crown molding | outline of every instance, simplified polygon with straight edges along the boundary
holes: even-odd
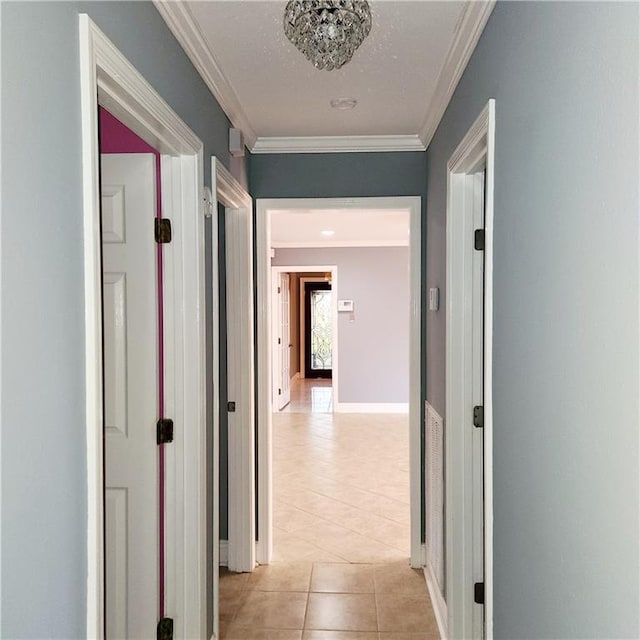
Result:
[[[419,136],[425,148],[428,147],[433,137],[481,35],[495,5],[497,0],[468,0],[458,24],[456,33],[437,81],[436,88],[424,122],[420,129]]]
[[[306,137],[258,137],[250,152],[254,154],[316,153],[367,152],[416,151],[424,151],[426,147],[417,135],[375,135],[371,136],[328,136]]]
[[[314,153],[424,151],[431,141],[496,3],[496,0],[468,0],[458,23],[456,32],[438,79],[435,91],[423,124],[417,135],[328,136],[318,137],[258,137],[255,132],[232,86],[225,76],[207,44],[186,3],[173,0],[153,0],[154,5],[231,122],[233,126],[242,130],[246,147],[255,154]]]
[[[198,26],[185,3],[172,0],[153,0],[153,3],[170,30],[177,40],[219,104],[231,122],[233,126],[242,130],[246,147],[250,149],[254,144],[257,137],[242,107],[239,99],[232,86],[225,76],[209,48]]]

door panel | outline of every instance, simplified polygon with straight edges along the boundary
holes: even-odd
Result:
[[[104,373],[105,415],[105,510],[106,636],[110,639],[155,637],[158,612],[158,477],[155,426],[157,415],[157,308],[154,221],[156,212],[155,173],[154,155],[149,154],[110,154],[101,156],[103,248]]]
[[[108,357],[104,358],[105,416],[105,432],[110,435],[116,435],[127,436],[127,393],[126,330],[127,315],[126,298],[126,275],[122,273],[103,273],[103,320],[104,344],[108,346]]]
[[[108,542],[105,548],[105,562],[107,573],[106,591],[107,611],[107,638],[127,638],[127,602],[128,598],[127,585],[127,573],[128,541],[127,537],[128,519],[127,488],[105,488],[105,537]]]

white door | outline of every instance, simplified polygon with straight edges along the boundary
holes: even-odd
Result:
[[[104,341],[105,454],[105,513],[106,637],[113,640],[155,637],[158,617],[158,479],[156,433],[157,401],[157,309],[154,219],[156,214],[155,161],[153,154],[116,154],[101,156]]]
[[[280,358],[280,365],[279,404],[278,409],[284,408],[290,401],[290,367],[291,349],[290,324],[290,277],[288,273],[281,273],[280,278],[279,289],[280,293],[279,298],[280,342],[279,346]]]
[[[255,391],[254,382],[255,362],[254,358],[253,253],[253,225],[250,199],[246,198],[243,208],[225,208],[225,242],[227,309],[227,348],[228,432],[229,469],[228,488],[229,499],[228,520],[228,569],[235,572],[253,571],[255,564],[256,531],[255,522]]]
[[[272,338],[273,342],[272,357],[272,404],[274,412],[284,408],[290,401],[291,344],[290,325],[290,274],[273,271],[272,277]]]
[[[280,273],[274,270],[272,273],[271,282],[272,293],[271,297],[272,353],[272,410],[276,411],[280,410],[281,382],[281,368],[282,353],[281,346],[282,342],[281,331],[281,298]]]

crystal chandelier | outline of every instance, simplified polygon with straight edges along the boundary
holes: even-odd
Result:
[[[287,37],[307,58],[316,68],[331,70],[340,68],[351,59],[353,54],[371,30],[371,12],[367,0],[290,0],[286,5],[284,17],[284,30]]]

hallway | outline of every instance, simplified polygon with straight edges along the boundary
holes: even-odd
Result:
[[[273,416],[274,508],[274,562],[247,575],[220,571],[220,621],[223,640],[432,640],[439,637],[422,571],[409,568],[409,491],[408,420],[406,415],[332,414],[332,380],[298,379],[292,385],[291,404]]]
[[[301,380],[294,381],[289,412],[284,411],[273,415],[274,561],[308,560],[330,562],[389,562],[407,559],[409,555],[409,479],[408,416],[400,414],[332,414],[331,380]]]

